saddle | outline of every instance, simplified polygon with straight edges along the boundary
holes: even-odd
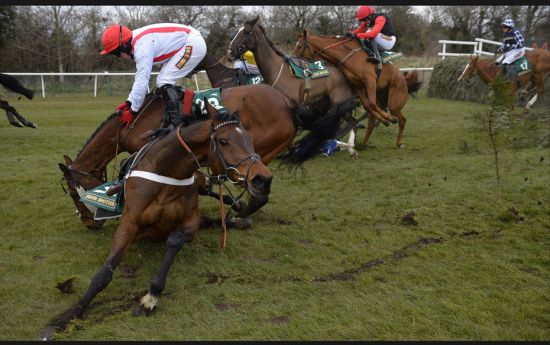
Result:
[[[310,62],[303,58],[294,56],[290,57],[286,56],[285,60],[289,66],[292,75],[297,78],[306,79],[315,79],[330,76],[330,71],[326,67],[324,61],[316,61]]]

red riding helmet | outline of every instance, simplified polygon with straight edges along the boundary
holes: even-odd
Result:
[[[102,38],[103,50],[99,53],[102,55],[108,54],[118,48],[124,43],[128,42],[132,37],[132,31],[125,26],[119,25],[112,25],[107,28],[104,32]]]
[[[370,6],[360,6],[357,12],[356,18],[358,21],[364,19],[371,14],[374,13],[374,8]]]

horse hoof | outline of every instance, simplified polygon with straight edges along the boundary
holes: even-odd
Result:
[[[352,155],[351,153],[351,158],[354,160],[356,160],[358,156],[358,152],[356,150]]]
[[[17,122],[11,122],[9,123],[13,126],[22,128],[23,126],[23,125]]]
[[[252,227],[252,220],[248,218],[238,218],[234,217],[226,220],[226,225],[228,228],[247,229]]]
[[[389,120],[390,122],[394,124],[398,123],[398,119],[394,116],[391,116]]]
[[[26,124],[26,126],[31,128],[35,128],[35,129],[39,127],[34,123],[28,123],[30,124]]]
[[[405,146],[405,144],[397,144],[397,146],[396,144],[397,148],[404,148]]]
[[[55,327],[51,326],[49,326],[41,332],[39,336],[39,340],[44,341],[49,341],[53,336],[55,332]]]
[[[384,126],[388,127],[390,124],[391,123],[387,120],[385,120],[381,122],[385,125]]]

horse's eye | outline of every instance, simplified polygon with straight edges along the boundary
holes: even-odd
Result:
[[[222,146],[224,146],[228,145],[228,141],[225,139],[223,138],[219,140],[219,144]]]

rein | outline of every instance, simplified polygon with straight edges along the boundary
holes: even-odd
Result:
[[[235,120],[229,120],[212,127],[212,131],[210,137],[210,142],[211,146],[210,150],[216,152],[221,161],[225,171],[224,175],[213,176],[201,171],[201,165],[192,151],[181,136],[180,129],[182,124],[179,125],[176,130],[176,135],[180,143],[183,147],[193,158],[197,164],[198,169],[196,170],[212,181],[219,184],[220,215],[222,226],[222,233],[220,239],[220,246],[222,249],[225,247],[227,236],[223,198],[223,188],[226,188],[223,182],[226,181],[236,184],[241,181],[233,181],[229,176],[228,171],[237,171],[236,167],[237,167],[249,159],[252,159],[253,162],[250,166],[247,172],[247,177],[243,180],[246,182],[253,164],[257,161],[261,159],[259,155],[253,153],[242,159],[238,163],[232,165],[228,164],[223,154],[216,144],[214,133],[220,128],[227,125],[234,124],[239,125],[241,121]],[[241,198],[246,189],[243,189],[243,192],[238,196],[237,200]],[[234,200],[236,199],[232,196]]]

